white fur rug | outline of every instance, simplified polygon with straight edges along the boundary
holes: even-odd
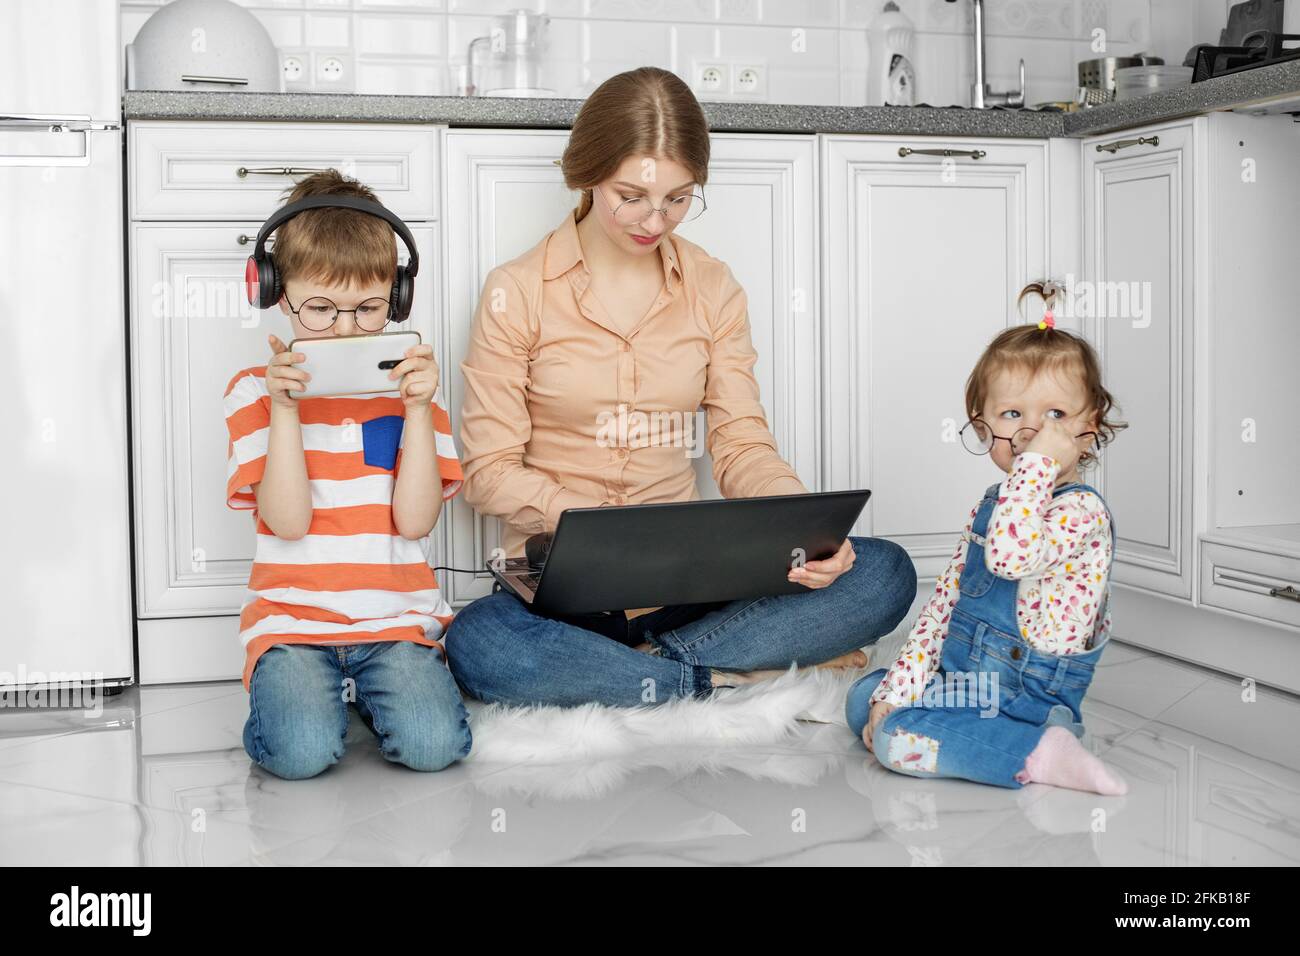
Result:
[[[793,669],[773,680],[718,691],[708,700],[679,698],[651,707],[620,708],[589,704],[574,708],[479,705],[470,707],[473,744],[469,762],[501,764],[606,764],[615,775],[638,766],[678,763],[693,749],[710,750],[716,759],[718,749],[735,747],[749,750],[788,742],[797,733],[800,720],[844,726],[843,708],[846,689],[866,671],[797,670]]]

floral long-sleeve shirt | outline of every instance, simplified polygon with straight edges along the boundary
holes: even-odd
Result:
[[[1035,649],[1058,656],[1081,652],[1094,632],[1112,558],[1110,524],[1104,504],[1094,493],[1078,490],[1051,497],[1059,466],[1054,458],[1036,453],[1018,454],[1002,486],[986,532],[985,564],[992,575],[1018,581],[1016,615],[1021,636]],[[925,686],[938,669],[951,613],[960,595],[960,579],[978,505],[971,512],[957,548],[895,662],[871,698],[904,707],[920,699]],[[1108,614],[1097,635],[1110,629]]]

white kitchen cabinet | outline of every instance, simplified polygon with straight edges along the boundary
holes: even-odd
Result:
[[[902,139],[872,136],[822,136],[823,426],[825,482],[829,488],[871,488],[873,496],[854,532],[890,538],[908,549],[922,578],[936,576],[946,564],[974,501],[999,475],[987,458],[967,454],[956,435],[965,420],[964,389],[967,376],[987,342],[1005,326],[1025,321],[1017,311],[1016,296],[1025,283],[1042,277],[1050,261],[1048,146],[1044,141]],[[936,156],[919,151],[946,149],[958,155]]]
[[[1205,137],[1203,118],[1089,139],[1083,143],[1084,195],[1084,283],[1075,300],[1085,317],[1085,332],[1098,348],[1107,386],[1121,407],[1119,416],[1130,424],[1104,452],[1098,482],[1112,511],[1117,528],[1113,581],[1176,597],[1191,598],[1193,581],[1192,406],[1193,311],[1196,306],[1194,238],[1198,143]],[[1082,296],[1086,287],[1095,306],[1088,308]]]
[[[1115,633],[1120,640],[1294,691],[1300,690],[1300,504],[1295,492],[1300,454],[1293,421],[1300,404],[1299,354],[1290,286],[1300,242],[1300,183],[1294,174],[1300,131],[1287,117],[1222,112],[1083,141],[1085,278],[1094,301],[1085,324],[1102,357],[1105,378],[1130,426],[1103,455],[1101,483],[1117,522]]]
[[[1209,390],[1204,417],[1208,432],[1205,530],[1201,537],[1201,604],[1288,626],[1300,647],[1300,445],[1297,415],[1300,411],[1300,333],[1295,306],[1294,275],[1300,251],[1300,180],[1295,173],[1295,160],[1300,154],[1300,127],[1286,117],[1259,117],[1224,113],[1210,117],[1207,180],[1212,225],[1208,239],[1213,265],[1204,338]]]
[[[755,372],[778,447],[810,488],[820,487],[817,373],[817,227],[816,142],[813,136],[721,134],[713,136],[709,180],[705,190],[709,210],[698,220],[679,227],[679,233],[729,264],[747,294],[753,340],[759,357]],[[446,174],[444,202],[447,241],[444,322],[446,398],[456,426],[464,393],[460,365],[464,357],[473,316],[488,271],[532,247],[577,204],[577,195],[565,188],[557,161],[568,139],[567,131],[456,130],[446,131],[443,158]],[[457,497],[439,524],[450,566],[481,569],[499,543],[498,520],[476,515]],[[458,607],[490,591],[490,575],[455,574],[443,580],[449,602]],[[716,495],[706,454],[695,460],[702,496]]]
[[[436,282],[440,258],[435,214],[438,198],[437,130],[214,123],[134,123],[129,142],[142,150],[127,156],[135,216],[129,226],[131,378],[136,605],[141,684],[238,678],[243,665],[237,625],[256,543],[250,512],[230,510],[225,503],[227,435],[222,404],[227,383],[240,369],[266,363],[269,331],[289,342],[292,326],[277,308],[255,311],[246,302],[243,281],[245,262],[262,221],[283,201],[282,192],[303,174],[241,179],[228,169],[229,181],[219,188],[203,177],[243,156],[281,166],[335,165],[350,176],[388,169],[374,184],[385,204],[423,218],[407,219],[421,257],[413,315],[401,328],[416,330],[441,353]],[[407,261],[405,245],[398,243],[399,261]],[[441,562],[434,538],[434,563]]]

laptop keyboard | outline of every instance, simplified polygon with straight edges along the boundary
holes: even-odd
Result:
[[[527,573],[529,574],[520,575],[518,579],[524,585],[535,589],[539,584],[540,576],[538,573]]]

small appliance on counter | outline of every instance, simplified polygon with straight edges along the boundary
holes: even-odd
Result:
[[[549,51],[548,16],[517,8],[494,18],[491,34],[470,41],[461,74],[456,83],[458,95],[481,95],[503,97],[552,97],[557,94],[545,82],[546,58]],[[485,43],[488,49],[486,59],[478,50]]]
[[[255,92],[282,92],[283,86],[279,55],[266,29],[254,15],[230,0],[173,0],[150,15],[126,50],[126,88],[142,90],[225,90]]]

